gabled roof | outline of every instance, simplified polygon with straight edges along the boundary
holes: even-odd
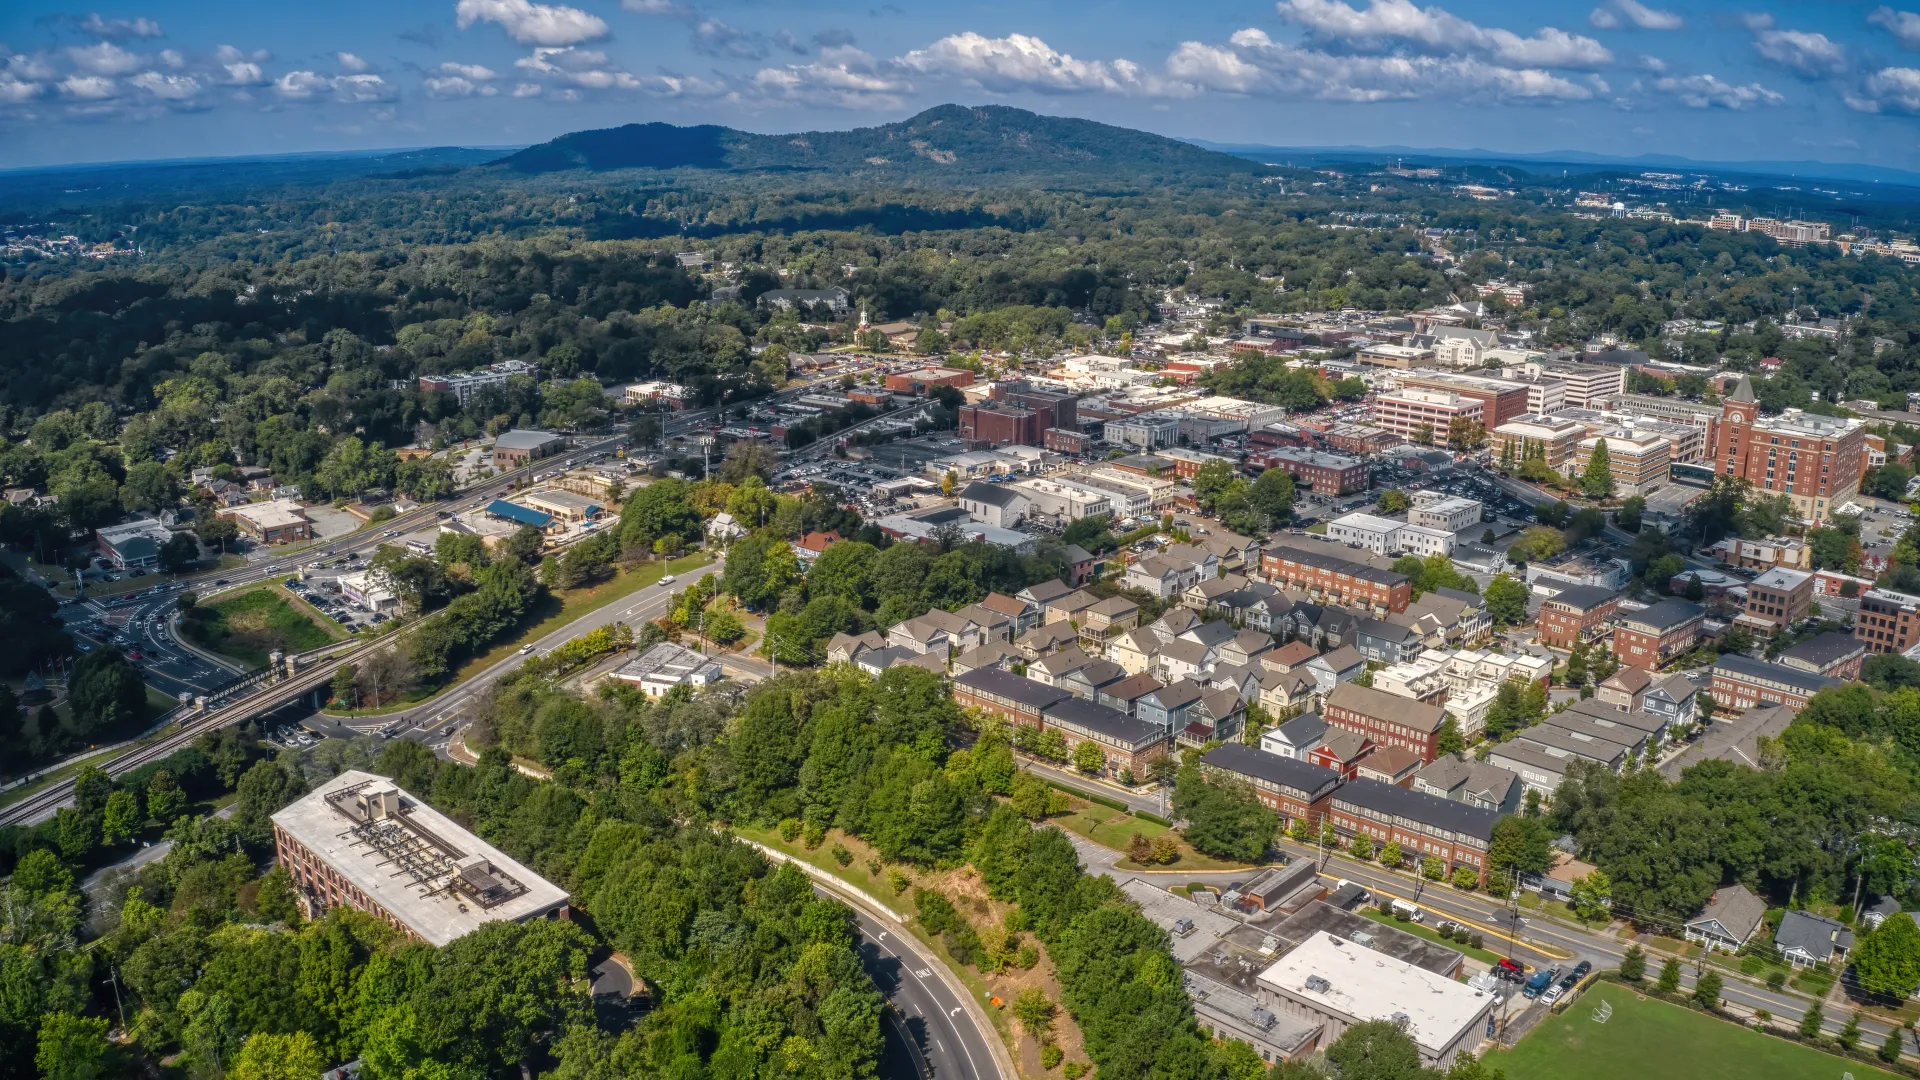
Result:
[[[1210,622],[1202,622],[1190,627],[1179,636],[1185,640],[1196,641],[1212,649],[1216,648],[1235,639],[1237,632],[1231,624],[1221,619]]]
[[[1137,613],[1138,605],[1123,596],[1114,596],[1103,599],[1087,609],[1089,613],[1096,613],[1104,616],[1111,620],[1122,618],[1131,613]]]
[[[1027,586],[1019,595],[1029,598],[1035,603],[1043,606],[1053,600],[1067,595],[1074,591],[1057,578]]]
[[[1364,734],[1343,728],[1331,728],[1315,750],[1334,760],[1344,764],[1355,761],[1372,748],[1372,742]]]
[[[1118,682],[1127,677],[1126,671],[1110,661],[1097,659],[1065,675],[1061,679],[1070,679],[1076,682],[1083,682],[1096,689],[1103,686]]]
[[[1204,667],[1211,651],[1207,646],[1184,638],[1180,638],[1162,645],[1159,650],[1159,655],[1196,667]]]
[[[1146,673],[1139,673],[1100,689],[1101,696],[1130,702],[1162,688],[1164,684]]]
[[[1310,803],[1341,785],[1341,776],[1333,770],[1301,760],[1264,752],[1241,743],[1224,743],[1202,756],[1201,760],[1204,765],[1254,779],[1263,780],[1305,795]]]
[[[1149,626],[1157,632],[1162,632],[1170,636],[1178,636],[1200,622],[1199,616],[1190,609],[1183,607],[1175,607],[1166,611],[1161,618]]]
[[[974,481],[959,493],[959,499],[964,502],[975,502],[1003,508],[1010,506],[1019,501],[1025,501],[1023,496],[1015,489],[978,481]]]
[[[1199,700],[1203,696],[1204,688],[1191,680],[1184,678],[1147,696],[1161,707],[1170,711],[1183,707]]]
[[[1336,674],[1347,671],[1365,664],[1364,658],[1355,647],[1349,644],[1317,657],[1312,663],[1326,668]]]
[[[1646,627],[1654,631],[1663,632],[1682,626],[1691,621],[1704,617],[1705,611],[1700,605],[1678,599],[1665,599],[1641,611],[1616,614],[1615,618],[1622,624],[1629,624]]]
[[[1442,707],[1408,699],[1350,682],[1338,684],[1327,696],[1328,708],[1340,707],[1368,717],[1385,720],[1423,732],[1430,733],[1439,729],[1448,715]]]
[[[1037,649],[1048,648],[1064,643],[1074,642],[1078,640],[1078,632],[1065,621],[1035,626],[1020,637],[1017,642],[1024,647]]]
[[[1150,656],[1161,648],[1162,643],[1158,635],[1145,628],[1137,628],[1108,641],[1108,648],[1122,650]]]
[[[1595,586],[1571,585],[1561,589],[1553,596],[1547,599],[1543,604],[1566,608],[1571,611],[1582,613],[1592,611],[1619,597],[1620,593]]]
[[[1716,922],[1728,935],[1741,942],[1746,941],[1760,925],[1764,919],[1766,904],[1742,885],[1738,884],[1717,889],[1699,916],[1685,924],[1689,928],[1699,927]]]
[[[1790,910],[1784,913],[1775,935],[1775,943],[1783,951],[1798,950],[1817,962],[1831,959],[1837,951],[1849,951],[1853,947],[1854,937],[1853,931],[1838,921],[1801,910]]]
[[[1259,655],[1273,648],[1273,637],[1269,634],[1250,629],[1243,630],[1232,638],[1231,644],[1249,656]]]
[[[980,604],[971,604],[954,613],[957,617],[970,621],[980,627],[987,628],[1006,625],[1012,622],[1014,617]]]
[[[1065,550],[1065,557],[1071,566],[1093,561],[1095,556],[1077,544],[1069,544]]]
[[[1092,607],[1100,602],[1100,598],[1083,590],[1079,590],[1047,602],[1046,606],[1049,611],[1061,611],[1074,614]]]
[[[1358,634],[1383,641],[1405,644],[1418,641],[1422,634],[1414,626],[1370,618],[1361,620],[1358,627]]]
[[[1262,655],[1259,662],[1264,666],[1280,670],[1287,670],[1316,658],[1319,654],[1311,645],[1300,641],[1293,641]]]
[[[1018,650],[1002,641],[996,640],[959,655],[952,663],[957,668],[975,668],[998,665],[1004,662],[1021,660],[1024,656]]]
[[[1077,646],[1070,646],[1033,663],[1032,667],[1054,678],[1058,678],[1077,670],[1093,662],[1093,658],[1089,656]]]
[[[1842,681],[1808,672],[1802,669],[1778,664],[1769,664],[1734,652],[1719,656],[1714,665],[1715,672],[1727,672],[1731,677],[1780,683],[1810,694],[1826,689],[1843,685]]]
[[[1653,683],[1653,676],[1644,669],[1633,667],[1623,667],[1601,684],[1602,688],[1612,689],[1631,694],[1640,694]]]
[[[1698,689],[1693,682],[1682,673],[1675,673],[1658,680],[1649,690],[1649,694],[1660,693],[1677,702],[1683,702],[1697,695]]]
[[[1864,651],[1865,645],[1853,636],[1838,632],[1830,631],[1798,643],[1780,654],[1779,663],[1818,670],[1843,659]]]
[[[850,658],[854,652],[869,649],[885,648],[885,642],[882,636],[871,631],[857,635],[837,633],[829,640],[826,651],[830,654],[844,647],[848,652]]]
[[[1285,739],[1291,745],[1300,746],[1319,741],[1330,727],[1318,713],[1309,712],[1302,714],[1280,724],[1273,730]]]
[[[1017,618],[1024,614],[1027,606],[1023,601],[995,592],[991,592],[980,602],[978,606],[1011,618]]]

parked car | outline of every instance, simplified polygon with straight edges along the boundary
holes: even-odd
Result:
[[[1593,969],[1590,961],[1582,960],[1572,971],[1570,977],[1572,981],[1576,982],[1582,978]]]
[[[1550,1006],[1562,996],[1565,988],[1560,984],[1555,984],[1547,989],[1540,997],[1540,1001],[1544,1004]]]
[[[1494,969],[1495,973],[1500,977],[1509,981],[1525,981],[1525,967],[1518,962],[1510,958],[1501,958]]]
[[[1558,968],[1549,967],[1537,971],[1525,984],[1522,991],[1523,995],[1529,999],[1537,997],[1551,986],[1558,973]]]

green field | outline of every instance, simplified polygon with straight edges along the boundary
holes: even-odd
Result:
[[[1509,1080],[1618,1080],[1623,1077],[1656,1080],[1839,1080],[1848,1072],[1857,1080],[1892,1080],[1893,1074],[1816,1050],[1675,1005],[1640,996],[1616,983],[1600,983],[1573,1003],[1565,1012],[1542,1023],[1511,1051],[1488,1055],[1488,1065],[1504,1070]],[[1592,1018],[1603,1002],[1611,1003],[1614,1011],[1604,1026]]]
[[[181,620],[182,632],[198,647],[223,655],[251,668],[266,664],[272,651],[301,652],[325,646],[344,635],[322,624],[276,586],[242,592],[196,608]]]

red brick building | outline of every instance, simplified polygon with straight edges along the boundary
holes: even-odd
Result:
[[[1039,447],[1044,432],[1048,426],[1041,415],[1032,410],[1002,402],[989,401],[985,403],[962,405],[957,412],[956,435],[970,447],[977,448],[1014,444]]]
[[[1368,455],[1382,452],[1402,441],[1399,437],[1382,428],[1361,424],[1336,424],[1322,433],[1321,440],[1328,449],[1355,454]]]
[[[1494,826],[1502,815],[1497,811],[1364,778],[1346,781],[1328,797],[1326,817],[1345,842],[1360,833],[1372,837],[1376,850],[1388,843],[1399,844],[1405,860],[1418,864],[1428,858],[1439,858],[1449,872],[1461,866],[1471,868],[1485,885],[1487,877],[1487,856]]]
[[[1049,428],[1042,433],[1043,445],[1046,449],[1069,454],[1079,454],[1085,451],[1088,440],[1086,435],[1080,431],[1057,428]]]
[[[1408,699],[1353,683],[1340,683],[1327,695],[1321,716],[1330,724],[1363,735],[1380,747],[1398,747],[1419,754],[1422,764],[1429,764],[1438,756],[1437,737],[1448,714],[1440,706]]]
[[[1340,557],[1327,552],[1316,551],[1280,544],[1262,551],[1260,572],[1272,583],[1301,589],[1315,595],[1331,598],[1344,606],[1370,607],[1383,612],[1403,612],[1411,600],[1411,584],[1406,575]]]
[[[1738,654],[1729,653],[1720,657],[1713,666],[1710,694],[1719,708],[1741,712],[1761,706],[1781,705],[1796,713],[1805,707],[1809,699],[1820,691],[1845,685],[1841,680],[1809,672],[1778,663],[1768,663]]]
[[[1369,478],[1369,467],[1364,459],[1319,451],[1290,448],[1282,448],[1250,456],[1249,465],[1260,471],[1278,467],[1293,476],[1297,484],[1303,484],[1320,494],[1342,494],[1366,489]]]
[[[1204,769],[1248,782],[1261,802],[1282,816],[1285,823],[1303,819],[1316,826],[1325,814],[1330,796],[1343,783],[1339,773],[1300,760],[1262,751],[1242,743],[1225,743],[1206,753],[1200,760]]]
[[[1618,593],[1592,586],[1569,586],[1544,602],[1537,614],[1538,636],[1541,643],[1550,647],[1570,650],[1576,643],[1597,637],[1604,624],[1617,608],[1620,598]]]
[[[1705,610],[1698,605],[1683,600],[1668,599],[1640,611],[1616,614],[1612,645],[1612,652],[1623,664],[1651,671],[1694,648],[1699,642],[1705,619]]]
[[[927,394],[934,388],[943,386],[962,387],[972,385],[975,373],[963,369],[923,368],[902,373],[886,375],[884,382],[886,390],[919,396]]]
[[[1858,493],[1865,452],[1864,429],[1858,420],[1822,416],[1790,410],[1777,417],[1760,418],[1750,379],[1743,375],[1723,405],[1712,462],[1718,472],[1747,479],[1760,497],[1787,496],[1801,518],[1821,523],[1831,519],[1833,509]]]
[[[1890,590],[1874,588],[1861,593],[1859,599],[1859,611],[1855,625],[1855,635],[1871,653],[1903,652],[1920,640],[1920,598]]]

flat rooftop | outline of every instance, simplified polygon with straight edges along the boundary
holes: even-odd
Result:
[[[1212,949],[1219,940],[1240,926],[1238,921],[1140,878],[1129,878],[1119,886],[1130,900],[1138,904],[1143,915],[1168,933],[1173,956],[1184,965]]]
[[[1430,1058],[1442,1055],[1468,1027],[1479,1022],[1496,1001],[1493,995],[1395,959],[1367,947],[1318,932],[1260,973],[1257,980],[1265,988],[1357,1022],[1405,1018],[1404,1029]]]
[[[238,517],[242,517],[261,529],[281,527],[310,522],[302,508],[290,499],[280,499],[267,502],[234,506],[226,511]]]
[[[567,893],[393,784],[390,779],[359,770],[348,770],[271,816],[276,827],[325,862],[354,887],[432,945],[443,946],[491,921],[521,921],[547,914],[568,901]]]

